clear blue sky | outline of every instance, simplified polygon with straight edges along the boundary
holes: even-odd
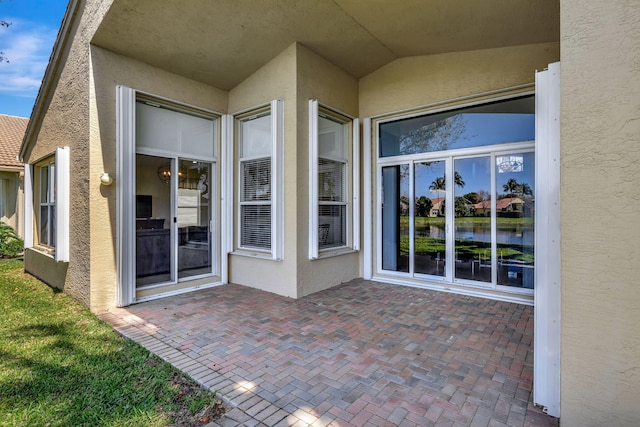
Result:
[[[0,63],[0,114],[4,114],[23,117],[29,117],[31,113],[52,49],[59,28],[67,5],[67,0],[0,0],[0,19],[12,24],[8,27],[0,27],[0,49],[8,61]]]

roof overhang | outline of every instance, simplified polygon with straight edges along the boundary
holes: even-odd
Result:
[[[190,0],[186,2],[167,0],[115,0],[96,31],[92,44],[149,64],[172,73],[224,90],[230,90],[294,43],[301,43],[356,78],[360,78],[399,58],[541,43],[558,42],[560,37],[560,15],[559,0],[368,0],[216,0]],[[19,160],[23,161],[38,131],[63,60],[63,53],[70,40],[76,16],[84,2],[77,0],[70,0],[57,37],[20,151]]]
[[[559,41],[559,0],[405,0],[399,1],[377,0],[315,0],[302,2],[298,0],[191,0],[187,3],[168,0],[115,0],[92,39],[95,45],[188,78],[229,91],[293,43],[299,42],[358,79],[398,58]]]

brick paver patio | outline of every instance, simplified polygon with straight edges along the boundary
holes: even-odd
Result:
[[[206,387],[218,391],[229,406],[227,414],[212,426],[474,426],[558,426],[558,420],[548,416],[532,405],[533,343],[533,308],[528,306],[368,281],[358,280],[296,300],[237,285],[228,285],[153,301],[111,311],[100,315],[125,336],[132,338],[188,374]]]

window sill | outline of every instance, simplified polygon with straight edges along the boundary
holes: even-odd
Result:
[[[312,261],[322,259],[335,257],[350,254],[357,253],[358,251],[351,248],[344,247],[335,248],[323,249],[318,253],[318,257],[311,259]]]
[[[282,261],[282,259],[273,259],[273,258],[270,252],[263,252],[254,250],[246,249],[236,249],[229,254],[234,255],[251,258],[268,260],[273,261]]]
[[[38,245],[35,245],[29,249],[33,250],[41,253],[52,258],[55,258],[55,250],[54,248]]]

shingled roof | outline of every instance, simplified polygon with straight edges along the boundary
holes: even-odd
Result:
[[[21,145],[29,120],[25,118],[0,114],[0,167],[23,167],[22,163],[15,159],[19,153]]]

